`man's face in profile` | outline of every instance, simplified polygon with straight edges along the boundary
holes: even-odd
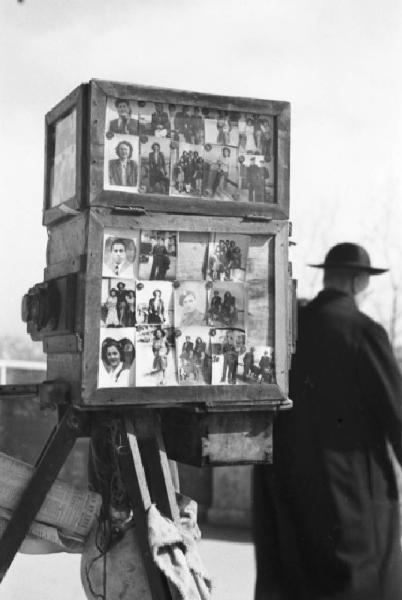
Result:
[[[123,263],[126,259],[126,250],[123,244],[117,243],[112,246],[111,253],[112,260],[115,264],[119,265]]]

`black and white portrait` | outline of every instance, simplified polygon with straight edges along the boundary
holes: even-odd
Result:
[[[234,329],[216,329],[211,336],[212,362],[212,385],[227,384],[238,384],[238,379],[239,357],[244,351],[245,343],[245,336],[244,332]]]
[[[172,152],[172,161],[171,178],[170,195],[182,195],[201,196],[203,192],[204,166],[204,147],[200,145],[189,144],[184,142],[177,142]]]
[[[144,193],[169,194],[170,170],[170,162],[171,140],[165,137],[147,136],[140,136],[140,183],[139,191]]]
[[[207,278],[212,281],[244,281],[249,240],[249,236],[240,234],[224,233],[214,233],[209,244],[209,248]]]
[[[106,139],[112,139],[116,133],[117,134],[133,136],[137,136],[139,131],[138,120],[138,111],[137,102],[129,99],[119,98],[108,98],[106,109]]]
[[[239,158],[240,184],[240,190],[241,200],[253,203],[272,202],[274,197],[273,180],[273,171],[262,155],[249,154],[251,155],[241,154]]]
[[[137,270],[138,258],[137,254],[138,242],[138,232],[115,229],[109,233],[105,229],[103,247],[103,261],[102,276],[107,277],[129,279],[134,278]]]
[[[273,158],[273,136],[274,128],[273,117],[259,115],[254,119],[255,127],[255,134],[254,132],[256,147],[256,151],[263,156],[266,163],[270,163]]]
[[[196,326],[207,326],[207,290],[205,282],[187,281],[180,281],[180,285],[174,289],[175,328],[182,328]]]
[[[173,328],[155,325],[141,325],[137,327],[137,348],[138,358],[136,364],[136,382],[139,387],[144,386],[177,385],[175,346],[175,338]]]
[[[226,111],[219,111],[214,119],[210,113],[205,120],[205,143],[208,144],[238,147],[239,141],[238,116],[234,113]]]
[[[204,155],[204,167],[203,194],[217,200],[231,201],[239,199],[239,173],[238,152],[237,148],[226,146],[216,146],[206,145]]]
[[[191,327],[180,330],[180,335],[176,335],[176,346],[177,368],[178,378],[179,384],[186,385],[203,385],[210,384],[211,380],[211,370],[212,366],[211,357],[211,348],[208,327]]]
[[[135,288],[135,284],[133,280],[124,280],[120,279],[104,278],[102,282],[101,315],[101,326],[110,328],[115,327],[134,327],[136,323]]]
[[[239,355],[238,368],[238,378],[244,383],[275,383],[275,374],[274,351],[273,347],[269,346],[254,346],[249,344],[247,339],[245,351]]]
[[[244,329],[245,325],[245,318],[247,311],[247,287],[242,283],[226,282],[215,281],[208,291],[208,325],[215,327],[239,328]]]
[[[173,131],[172,136],[175,141],[198,145],[203,145],[205,141],[204,120],[202,113],[201,108],[197,106],[189,106],[185,105],[176,107],[173,117]]]
[[[158,280],[162,281],[166,280],[173,281],[176,277],[177,247],[177,233],[170,231],[150,231],[142,230],[141,235],[139,265],[139,278],[142,280]]]
[[[144,102],[139,108],[139,129],[141,135],[153,136],[157,138],[166,138],[171,136],[171,125],[168,105],[156,102]]]
[[[139,281],[136,287],[136,320],[137,324],[167,325],[173,325],[173,301],[172,284],[169,282],[161,282]]]
[[[101,329],[100,346],[100,352],[98,376],[98,388],[121,387],[135,386],[135,359],[136,355],[135,344],[135,328],[122,328],[120,329]]]
[[[105,190],[110,190],[121,191],[134,192],[138,192],[139,174],[139,153],[138,149],[139,139],[136,135],[130,137],[118,134],[111,139],[105,141],[105,155],[104,186]]]

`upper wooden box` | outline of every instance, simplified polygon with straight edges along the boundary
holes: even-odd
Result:
[[[93,206],[131,207],[133,211],[142,210],[170,213],[246,217],[255,216],[278,220],[287,219],[289,214],[289,154],[290,105],[286,102],[214,95],[94,80],[76,89],[46,115],[46,144],[44,224],[49,224],[76,211]]]

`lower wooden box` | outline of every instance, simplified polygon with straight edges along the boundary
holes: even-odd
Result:
[[[197,412],[186,409],[174,408],[161,411],[162,429],[166,450],[169,457],[182,463],[197,466],[239,465],[246,464],[272,463],[273,450],[272,437],[273,422],[275,411],[225,411]]]

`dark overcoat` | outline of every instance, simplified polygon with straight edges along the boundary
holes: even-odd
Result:
[[[358,310],[352,297],[334,290],[325,290],[301,310],[298,344],[291,371],[290,396],[294,403],[293,409],[279,414],[274,429],[274,465],[256,468],[254,482],[254,512],[257,571],[256,600],[402,600],[402,564],[397,483],[390,450],[402,464],[402,388],[401,377],[386,334],[382,327]]]

